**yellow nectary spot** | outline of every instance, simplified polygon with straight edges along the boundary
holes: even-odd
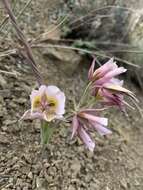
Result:
[[[58,103],[58,102],[56,98],[55,97],[47,96],[47,101],[50,108],[50,111],[55,111],[56,107],[57,109]]]
[[[34,101],[33,99],[32,107],[33,109],[39,107],[41,103],[41,96],[35,96]]]

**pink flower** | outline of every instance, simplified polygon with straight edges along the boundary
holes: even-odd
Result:
[[[39,119],[48,121],[48,122],[54,119],[58,118],[58,119],[62,118],[64,113],[65,113],[65,96],[63,92],[61,92],[59,88],[55,86],[49,86],[41,85],[39,89],[40,90],[33,90],[30,96],[31,104],[31,109],[26,111],[22,117],[21,119]]]
[[[94,129],[101,135],[107,135],[112,133],[109,129],[105,128],[108,124],[108,119],[103,117],[95,116],[96,113],[97,115],[97,110],[95,109],[84,109],[86,110],[82,110],[75,115],[74,116],[72,122],[72,138],[76,135],[83,141],[87,148],[91,151],[93,151],[95,147],[95,143],[94,142],[91,138],[89,134],[90,130]]]
[[[124,67],[118,67],[116,63],[116,61],[115,63],[112,57],[109,61],[99,68],[94,71],[95,61],[95,59],[94,59],[92,64],[89,70],[88,76],[89,80],[95,82],[96,85],[100,85],[104,84],[104,83],[109,81],[114,77],[118,75],[127,71]]]
[[[133,93],[125,88],[122,87],[123,83],[124,82],[116,78],[115,77],[127,71],[126,70],[124,67],[118,67],[116,63],[114,61],[112,57],[109,61],[99,68],[94,71],[95,61],[94,59],[93,62],[89,70],[88,77],[92,84],[92,95],[96,96],[98,98],[104,103],[107,105],[113,106],[113,105],[117,106],[122,110],[124,110],[125,103],[127,106],[127,104],[124,100],[124,95],[126,95],[132,98],[137,101],[136,97],[135,97],[134,93]]]

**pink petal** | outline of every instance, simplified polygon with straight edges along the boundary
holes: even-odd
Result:
[[[36,95],[37,97],[39,95],[39,91],[37,90],[33,90],[31,93],[30,97],[31,101],[32,104],[32,102]]]
[[[102,126],[103,125],[96,124],[93,122],[91,122],[92,126],[97,130],[99,134],[103,136],[104,135],[112,134],[111,130],[108,129]]]
[[[46,86],[45,85],[41,85],[38,90],[34,90],[32,91],[30,96],[31,100],[32,101],[35,97],[36,96],[42,96],[44,93],[46,89]]]
[[[121,68],[118,68],[109,72],[104,76],[98,80],[96,80],[96,85],[101,85],[108,82],[114,77],[118,75],[127,71],[127,70],[123,68],[125,67],[119,67]]]
[[[123,67],[120,67],[116,69],[107,73],[105,76],[107,78],[112,78],[118,75],[127,71],[128,70]]]
[[[114,70],[118,68],[117,64],[114,62],[113,58],[111,58],[108,62],[103,65],[94,72],[94,76],[97,76],[102,77],[107,73],[110,71]]]
[[[124,98],[122,94],[118,93],[115,94],[111,94],[113,93],[107,90],[104,89],[99,92],[103,99],[103,102],[108,103],[105,105],[111,105],[109,106],[115,105],[119,106],[119,107],[123,105],[123,98]]]
[[[23,120],[29,119],[31,116],[31,110],[27,110],[22,116],[20,119],[20,121]]]
[[[34,112],[36,113],[31,113],[31,118],[29,119],[38,119],[43,120],[44,118],[43,119],[43,114],[39,112]]]
[[[66,98],[65,95],[58,87],[51,85],[52,86],[48,86],[46,90],[46,92],[47,96],[52,97],[58,102],[55,112],[57,115],[63,115],[65,112],[65,102]]]
[[[73,118],[72,123],[72,130],[73,128],[71,138],[71,140],[77,131],[79,124],[78,119],[76,114]]]
[[[93,61],[89,70],[88,75],[88,79],[91,80],[92,80],[94,71],[95,63],[95,59],[93,59]]]
[[[134,99],[134,100],[138,102],[138,99],[136,98],[134,93],[127,89],[123,87],[118,85],[106,84],[104,88],[106,88],[110,90],[117,91],[115,92],[123,93],[129,96]]]
[[[31,103],[32,111],[39,111],[41,109],[40,106],[40,105],[44,105],[45,103],[45,94],[46,86],[45,85],[41,85],[39,89],[40,90],[33,90],[31,93],[30,97]],[[33,104],[35,100],[38,96],[39,98],[40,104],[37,108],[33,107]]]
[[[20,120],[24,120],[31,119],[31,120],[36,119],[43,119],[43,114],[38,112],[32,113],[31,110],[27,110],[20,119]]]
[[[116,78],[112,78],[109,82],[111,84],[115,84],[121,86],[123,86],[124,81],[122,80],[120,80]]]
[[[85,144],[89,150],[93,152],[95,147],[95,144],[92,140],[88,134],[83,128],[84,127],[81,127],[78,129],[79,135],[81,139]]]
[[[103,117],[99,117],[89,114],[85,113],[81,113],[83,114],[80,114],[80,116],[87,119],[92,121],[101,125],[106,126],[108,125],[108,119]]]

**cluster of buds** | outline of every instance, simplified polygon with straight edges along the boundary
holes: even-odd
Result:
[[[88,73],[89,84],[87,86],[91,88],[86,88],[86,91],[93,97],[95,101],[101,102],[105,106],[101,109],[89,108],[83,108],[79,106],[74,110],[72,112],[72,119],[71,117],[72,125],[72,133],[71,138],[78,136],[83,142],[90,151],[93,151],[95,147],[95,143],[90,136],[90,132],[94,129],[101,135],[108,135],[112,133],[110,129],[106,128],[108,124],[108,118],[98,116],[100,115],[98,114],[109,106],[117,106],[121,111],[125,111],[125,106],[127,105],[131,107],[124,99],[124,95],[130,96],[133,100],[137,101],[135,94],[123,87],[123,82],[115,77],[127,71],[124,67],[118,67],[114,61],[112,57],[110,60],[99,68],[94,71],[95,63],[95,59],[92,63]],[[62,119],[65,112],[65,95],[58,87],[54,86],[49,86],[41,85],[38,90],[33,90],[30,96],[31,102],[31,109],[25,112],[21,119],[38,119],[46,121],[48,123],[56,119]],[[82,94],[85,96],[85,93]],[[93,105],[94,108],[94,102]]]
[[[123,80],[120,80],[116,78],[115,77],[127,71],[124,67],[118,67],[116,63],[114,61],[112,57],[109,61],[99,68],[98,69],[94,71],[95,61],[94,59],[93,62],[89,70],[88,77],[92,84],[92,95],[99,99],[102,102],[106,105],[113,106],[118,106],[123,112],[125,109],[125,105],[130,105],[125,101],[124,100],[124,95],[126,95],[137,101],[136,97],[135,97],[134,93],[133,93],[125,88],[123,88]]]

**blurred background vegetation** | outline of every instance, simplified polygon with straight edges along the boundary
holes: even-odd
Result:
[[[45,1],[41,0],[36,1],[32,0],[12,0],[12,7],[20,25],[27,37],[33,47],[40,46],[47,48],[52,47],[47,53],[51,56],[55,56],[59,53],[54,48],[63,49],[63,51],[69,50],[74,51],[81,56],[90,60],[95,55],[98,63],[113,56],[122,64],[126,64],[129,70],[128,78],[135,82],[141,89],[142,87],[143,72],[142,68],[143,52],[143,12],[142,14],[143,7],[142,0],[101,0],[52,0]],[[5,50],[11,50],[11,48],[17,48],[15,34],[1,4],[0,15],[0,32],[1,44],[3,43],[6,45],[2,47],[1,52],[6,48]],[[10,42],[12,38],[14,42]]]

